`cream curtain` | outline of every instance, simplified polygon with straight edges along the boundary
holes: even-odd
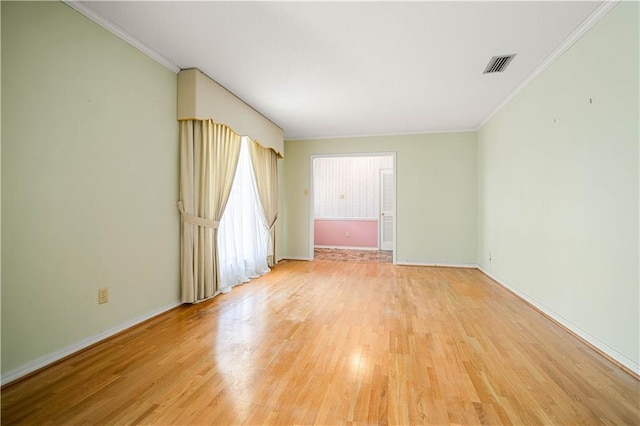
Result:
[[[256,185],[266,221],[266,226],[269,230],[270,240],[269,249],[268,264],[271,268],[275,263],[276,240],[275,237],[275,223],[277,219],[279,201],[278,194],[277,153],[271,149],[263,147],[254,141],[250,142],[252,160],[256,181]]]
[[[237,135],[228,127],[209,120],[186,120],[180,122],[180,200],[178,204],[182,219],[181,248],[181,274],[182,302],[193,303],[212,297],[219,292],[218,252],[217,247],[217,229],[229,196],[237,166],[241,145],[241,137]]]

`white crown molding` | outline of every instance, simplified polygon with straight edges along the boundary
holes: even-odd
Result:
[[[621,0],[605,0],[568,38],[561,44],[530,74],[497,106],[474,130],[478,131],[483,127],[503,108],[521,92],[526,87],[546,70],[550,66],[554,63],[615,6]]]
[[[603,17],[616,5],[621,1],[619,0],[604,0],[588,18],[529,75],[486,117],[476,127],[461,129],[449,129],[396,133],[338,135],[315,137],[285,137],[285,141],[297,141],[378,137],[403,136],[434,134],[477,132],[483,127],[503,108],[525,88],[568,50]],[[107,30],[176,74],[181,70],[179,66],[114,23],[93,9],[88,1],[70,0],[61,0],[67,5]]]
[[[370,134],[358,134],[338,136],[301,137],[295,137],[289,138],[285,136],[285,142],[306,141],[321,140],[342,139],[370,138],[381,137],[413,136],[436,134],[461,133],[477,132],[478,128],[464,128],[466,129],[441,130],[419,131],[414,132],[392,133]]]
[[[126,31],[103,16],[93,9],[85,2],[74,0],[61,0],[67,5],[80,13],[86,17],[104,28],[130,45],[137,49],[157,62],[175,73],[179,72],[181,68],[170,60]]]
[[[501,110],[525,88],[555,62],[612,9],[621,1],[619,0],[605,0],[598,7],[566,40],[562,43],[530,74],[484,119],[476,127],[461,129],[450,129],[397,133],[369,134],[359,134],[339,136],[305,137],[285,137],[285,142],[338,139],[346,139],[401,136],[408,136],[436,134],[477,132],[483,127]]]

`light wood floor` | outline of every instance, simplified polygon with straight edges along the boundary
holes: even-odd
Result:
[[[2,424],[352,424],[561,424],[640,423],[640,383],[475,270],[320,261],[302,262],[287,261],[277,266],[270,274],[205,303],[181,307],[2,390]]]

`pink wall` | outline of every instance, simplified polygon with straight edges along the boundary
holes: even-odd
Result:
[[[378,247],[378,221],[374,219],[370,220],[334,220],[316,219],[314,222],[315,245],[334,246],[373,247]],[[349,237],[345,236],[348,231]]]

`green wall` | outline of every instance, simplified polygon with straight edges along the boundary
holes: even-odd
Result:
[[[54,2],[1,2],[2,11],[2,315],[2,375],[92,337],[179,301],[179,219],[175,206],[178,195],[178,157],[176,107],[176,75],[62,3]],[[104,286],[110,287],[110,302],[97,305],[97,290]]]
[[[478,260],[482,268],[532,301],[579,334],[637,371],[640,360],[639,227],[639,45],[638,2],[621,2],[567,52],[494,117],[479,133],[479,223]]]
[[[285,183],[285,202],[283,239],[286,243],[281,252],[285,258],[309,259],[310,219],[310,199],[304,192],[310,188],[310,159],[312,155],[328,154],[396,152],[397,201],[396,210],[397,234],[397,263],[407,263],[471,265],[476,264],[476,250],[477,158],[475,133],[449,133],[414,135],[291,141],[285,141],[284,177]]]
[[[309,258],[309,214],[310,156],[395,151],[397,160],[397,262],[471,265],[475,263],[599,347],[637,371],[640,342],[639,204],[638,3],[621,3],[478,132],[285,141],[286,158],[280,161],[281,210],[278,225],[278,257]],[[55,2],[1,2],[2,84],[1,231],[1,319],[3,376],[74,345],[176,303],[179,298],[179,218],[174,204],[178,197],[178,163],[176,111],[176,75],[63,4]],[[97,288],[110,287],[110,303],[97,305]]]

